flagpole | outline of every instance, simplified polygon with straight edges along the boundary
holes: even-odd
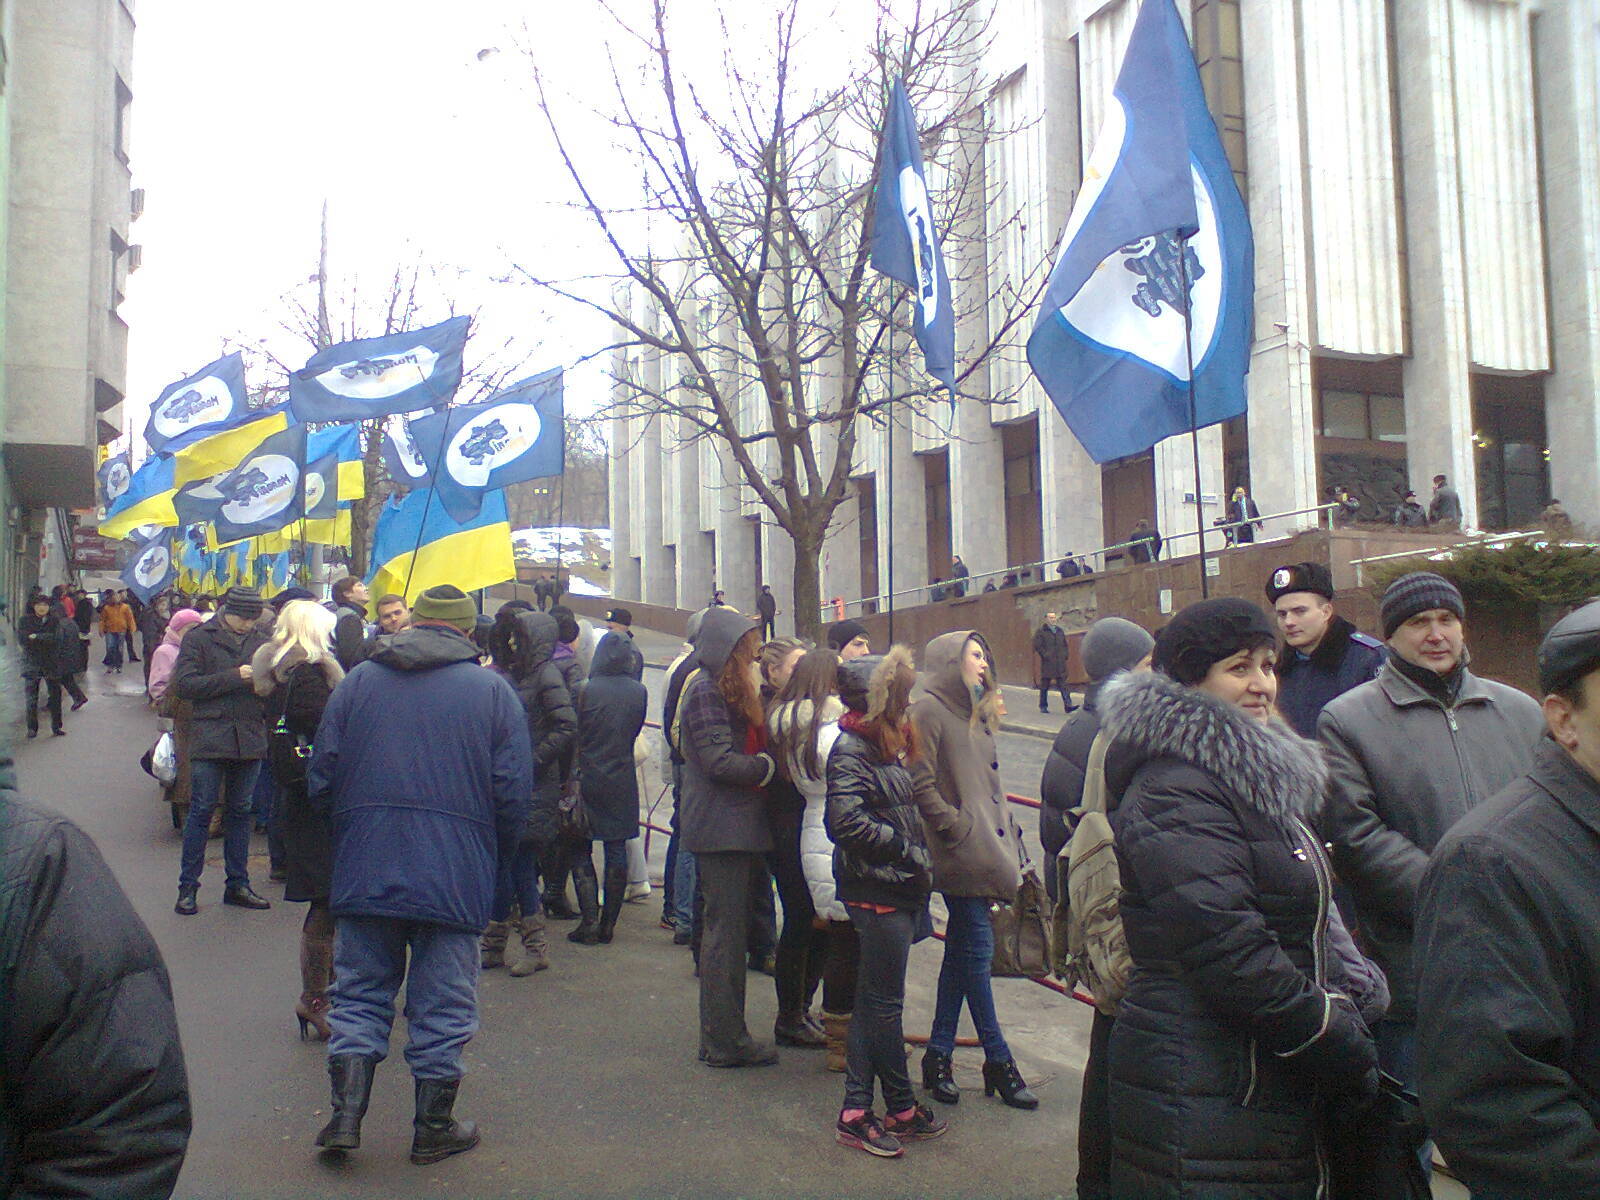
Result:
[[[885,404],[887,444],[887,522],[888,526],[887,559],[887,590],[888,594],[887,637],[890,646],[894,645],[895,633],[894,540],[894,434],[892,421],[895,365],[894,348],[895,319],[899,296],[897,292],[890,302],[888,335],[888,393]]]
[[[1196,385],[1194,367],[1192,316],[1192,302],[1188,264],[1190,236],[1180,238],[1179,270],[1182,290],[1186,357],[1188,372],[1188,400],[1190,433],[1196,512],[1196,526],[1199,549],[1198,556],[1202,599],[1209,599],[1209,585],[1206,566],[1205,530],[1201,478],[1201,465],[1197,423]]]

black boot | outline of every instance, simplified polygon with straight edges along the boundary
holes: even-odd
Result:
[[[328,1058],[333,1116],[316,1138],[316,1145],[335,1150],[351,1150],[359,1148],[361,1121],[367,1111],[377,1060],[363,1055],[335,1055]]]
[[[567,901],[567,881],[570,868],[563,863],[551,868],[547,874],[545,889],[543,896],[543,908],[550,919],[569,920],[578,918],[579,914]]]
[[[938,1052],[930,1048],[925,1052],[922,1063],[923,1086],[935,1100],[950,1105],[959,1103],[960,1091],[953,1079],[952,1056]]]
[[[598,882],[591,867],[587,872],[574,872],[573,883],[578,900],[581,915],[579,925],[567,935],[570,942],[587,945],[599,944],[599,909]]]
[[[1037,1109],[1039,1102],[1035,1094],[1027,1087],[1013,1059],[1002,1062],[985,1062],[983,1068],[984,1091],[986,1096],[998,1093],[1005,1104],[1011,1107],[1028,1110]]]
[[[610,944],[613,939],[614,930],[625,899],[625,892],[628,884],[626,867],[620,868],[612,867],[605,870],[603,898],[597,932],[598,944]]]
[[[452,1112],[460,1083],[460,1079],[443,1081],[417,1079],[415,1083],[416,1106],[413,1141],[410,1153],[410,1162],[420,1165],[435,1163],[449,1156],[472,1149],[480,1140],[476,1125],[471,1122],[455,1121]]]

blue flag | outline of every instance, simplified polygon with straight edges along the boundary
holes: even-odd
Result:
[[[897,79],[893,86],[879,152],[879,170],[872,224],[870,263],[877,270],[912,287],[914,300],[913,331],[924,353],[927,372],[954,391],[955,328],[950,285],[932,218],[915,116],[901,81]]]
[[[1053,271],[1027,353],[1033,372],[1086,451],[1099,464],[1146,450],[1164,438],[1221,422],[1244,413],[1253,317],[1253,241],[1246,211],[1206,103],[1196,64],[1173,0],[1144,0]],[[1189,370],[1188,336],[1192,337],[1193,380]]]
[[[483,495],[521,481],[564,473],[564,374],[558,367],[509,386],[482,403],[450,409],[408,423],[425,463],[435,469],[433,483],[439,502],[454,520],[466,522],[478,516]]]
[[[422,454],[412,429],[412,422],[429,416],[434,410],[429,409],[407,414],[392,414],[387,419],[381,452],[384,464],[393,480],[409,488],[423,488],[431,486],[432,480],[429,464]]]
[[[300,518],[303,512],[302,478],[305,468],[307,432],[303,425],[296,424],[263,440],[238,466],[224,475],[184,486],[173,501],[181,523],[211,520],[218,545],[224,545],[275,531]]]
[[[152,453],[170,453],[201,439],[236,426],[255,415],[248,405],[242,356],[237,352],[218,359],[195,373],[168,386],[153,403],[144,435]]]
[[[337,344],[314,355],[303,369],[290,376],[290,402],[296,420],[303,422],[333,422],[356,421],[445,404],[454,395],[462,375],[462,353],[471,319],[463,315],[419,330]]]
[[[150,603],[153,597],[171,587],[176,577],[177,569],[172,550],[172,528],[165,528],[140,546],[121,575],[122,582],[145,603]]]
[[[322,520],[335,516],[340,500],[356,498],[344,496],[340,485],[341,463],[360,463],[359,426],[346,424],[309,433],[307,437],[304,514],[307,519]]]
[[[128,491],[132,479],[131,450],[127,450],[110,458],[100,467],[97,476],[99,486],[101,507],[109,510],[116,501]]]

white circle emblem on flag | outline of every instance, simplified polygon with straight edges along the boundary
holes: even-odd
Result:
[[[430,348],[420,345],[402,352],[356,360],[336,365],[315,376],[315,381],[329,392],[343,397],[362,400],[380,400],[396,396],[424,382],[433,375],[439,355]]]
[[[119,460],[111,463],[107,472],[105,488],[106,495],[105,499],[108,504],[114,501],[127,491],[131,480],[131,473],[126,463]]]
[[[508,464],[525,453],[538,441],[542,428],[542,421],[535,404],[523,402],[510,402],[492,407],[476,416],[452,436],[446,454],[446,468],[451,477],[464,486],[484,486],[495,469]]]
[[[163,401],[153,413],[152,422],[155,431],[163,437],[170,439],[196,427],[223,420],[233,410],[233,395],[224,381],[211,375],[190,384]]]
[[[136,561],[133,572],[134,579],[139,586],[147,589],[155,586],[167,575],[171,560],[170,554],[165,544],[156,544],[147,548]]]
[[[431,415],[432,409],[423,409],[409,414],[391,414],[386,420],[386,432],[400,465],[412,479],[420,479],[428,473],[428,466],[409,427],[409,421]]]
[[[899,178],[899,194],[901,211],[911,243],[917,275],[917,299],[924,328],[932,326],[938,311],[937,257],[934,248],[931,209],[924,182],[909,164],[901,170]]]
[[[308,513],[315,509],[323,500],[327,492],[327,482],[320,471],[314,470],[308,470],[306,474],[305,489],[305,508]]]
[[[229,497],[221,507],[221,514],[230,524],[247,525],[264,520],[286,508],[293,500],[299,480],[299,469],[292,458],[279,454],[267,454],[251,460],[233,482]]]

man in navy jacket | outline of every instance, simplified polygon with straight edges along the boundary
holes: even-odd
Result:
[[[477,1029],[478,935],[489,922],[497,865],[514,851],[535,781],[525,713],[509,683],[478,665],[478,649],[468,635],[478,615],[473,600],[450,584],[425,590],[412,611],[412,626],[384,640],[335,690],[318,729],[307,785],[311,802],[331,814],[333,841],[332,910],[337,926],[329,1053],[333,1116],[316,1143],[334,1150],[357,1149],[376,1065],[386,1056],[398,989],[407,983],[408,1061],[417,1096],[411,1161],[425,1165],[477,1145],[477,1127],[451,1116],[463,1069],[462,1051]]]

